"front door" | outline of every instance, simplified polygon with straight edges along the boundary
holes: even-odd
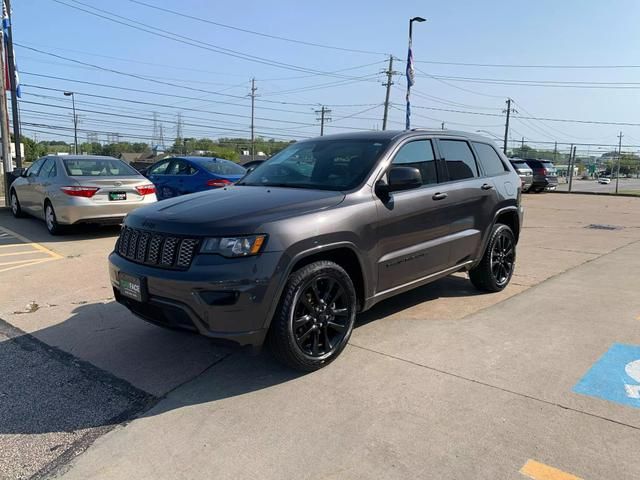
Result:
[[[46,196],[46,192],[51,183],[52,177],[55,177],[56,173],[56,163],[54,158],[50,157],[49,156],[40,169],[35,179],[33,190],[34,212],[40,216],[44,216],[44,201]]]
[[[414,167],[420,171],[422,178],[422,186],[413,189],[391,193],[389,200],[384,203],[381,199],[377,206],[378,213],[377,236],[379,240],[377,267],[378,271],[377,294],[381,293],[421,279],[446,268],[449,260],[449,247],[446,237],[449,232],[448,218],[444,214],[444,207],[450,203],[451,199],[441,193],[440,176],[431,140],[427,139],[410,140],[399,148],[392,161],[392,165]]]
[[[166,183],[167,175],[166,175],[171,159],[168,159],[161,161],[150,167],[147,173],[147,176],[151,182],[155,185],[156,189],[156,193],[158,200],[166,198],[163,194]]]

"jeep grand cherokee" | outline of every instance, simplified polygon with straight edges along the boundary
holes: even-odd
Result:
[[[309,371],[322,367],[337,358],[348,342],[356,316],[382,300],[458,271],[468,271],[471,282],[479,289],[494,292],[504,289],[513,274],[522,215],[520,203],[520,180],[507,159],[485,137],[454,131],[413,130],[354,133],[322,137],[294,143],[256,168],[234,186],[179,197],[136,210],[126,217],[119,239],[110,258],[110,276],[116,299],[142,319],[164,326],[186,328],[214,338],[231,340],[242,345],[260,345],[266,341],[278,359],[295,368]]]

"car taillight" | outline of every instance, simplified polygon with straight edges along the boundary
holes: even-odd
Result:
[[[72,186],[65,186],[60,189],[66,194],[70,196],[89,198],[93,197],[94,195],[99,189],[98,187],[73,186]]]
[[[544,175],[548,175],[549,171],[545,168],[542,168],[542,174]]]
[[[153,194],[156,192],[155,186],[152,184],[148,184],[144,185],[135,187],[139,194],[142,196]]]
[[[211,179],[206,182],[206,186],[217,188],[228,186],[232,184],[232,182],[228,180],[224,179]]]

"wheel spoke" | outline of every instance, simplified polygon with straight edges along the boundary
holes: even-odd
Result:
[[[327,287],[324,296],[323,295],[322,300],[325,304],[330,304],[329,299],[331,296],[333,290],[337,283],[336,281],[332,279],[328,279],[327,282]]]
[[[341,308],[333,309],[331,311],[334,316],[347,316],[348,314],[348,310],[345,306],[345,308]]]
[[[315,356],[319,355],[318,354],[319,340],[320,335],[320,331],[316,329],[314,329],[313,337],[312,342],[312,354]]]
[[[324,339],[324,347],[325,353],[330,351],[333,347],[333,346],[329,337],[328,330],[327,326],[323,329]]]
[[[327,327],[329,327],[341,333],[345,331],[346,330],[346,326],[330,321],[327,322]]]
[[[318,285],[318,280],[314,280],[311,285],[312,291],[314,295],[316,303],[319,304],[322,302],[322,297],[319,290]]]
[[[294,329],[298,328],[304,325],[313,319],[310,315],[304,315],[294,320]]]
[[[300,301],[305,308],[310,312],[314,312],[315,311],[315,307],[314,306],[310,301],[306,294],[306,293],[303,292],[300,298]]]
[[[311,326],[306,332],[301,335],[297,337],[297,339],[300,344],[315,330],[313,326]]]

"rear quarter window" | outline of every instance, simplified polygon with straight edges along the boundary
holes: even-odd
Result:
[[[483,143],[472,142],[477,152],[479,161],[484,171],[487,176],[494,176],[502,174],[508,171],[499,155],[491,145]]]

